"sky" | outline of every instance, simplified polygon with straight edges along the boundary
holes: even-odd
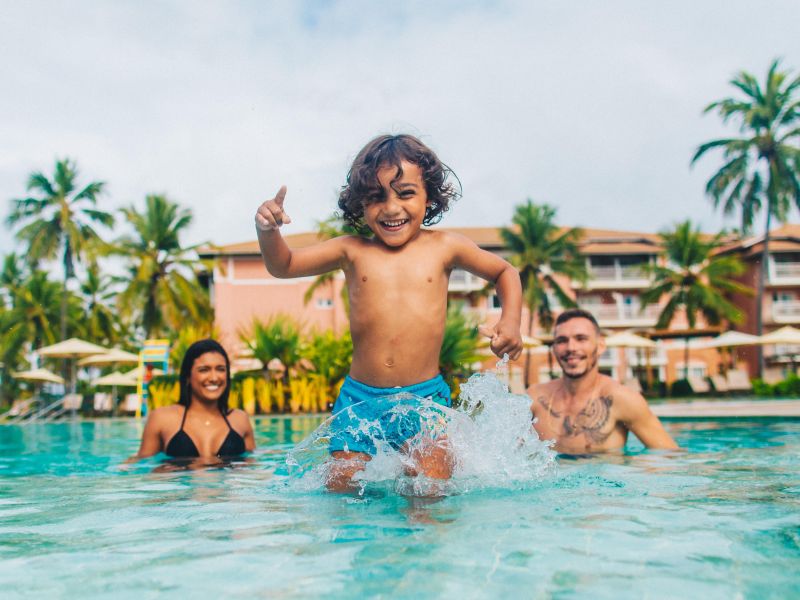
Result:
[[[712,101],[733,94],[729,81],[742,68],[762,79],[774,57],[795,74],[800,67],[800,2],[773,0],[767,3],[733,0],[650,2],[503,2],[450,1],[354,2],[61,1],[4,2],[0,17],[0,217],[5,220],[13,199],[24,196],[28,174],[38,170],[50,175],[57,157],[77,160],[83,184],[96,179],[108,183],[99,208],[143,207],[146,193],[161,193],[192,210],[195,219],[183,242],[224,244],[255,240],[253,220],[257,206],[287,184],[286,212],[293,218],[285,233],[308,231],[333,212],[350,163],[362,146],[378,133],[411,133],[421,138],[459,175],[464,195],[442,220],[442,226],[508,226],[515,206],[529,199],[555,206],[562,225],[655,232],[690,217],[708,232],[737,225],[737,218],[724,218],[704,195],[704,183],[721,162],[714,154],[690,169],[690,158],[699,143],[737,132],[702,110]],[[1,226],[0,254],[14,249],[13,232]]]

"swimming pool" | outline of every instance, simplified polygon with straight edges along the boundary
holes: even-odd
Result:
[[[626,456],[558,461],[558,472],[523,490],[480,490],[435,501],[409,500],[392,493],[374,493],[360,499],[292,489],[279,473],[288,450],[322,422],[318,417],[264,418],[255,422],[259,448],[251,462],[205,471],[155,472],[159,459],[123,468],[121,461],[136,450],[142,424],[123,420],[0,427],[0,589],[5,599],[26,595],[64,597],[285,597],[444,597],[671,598],[800,597],[800,422],[763,420],[667,422],[668,430],[688,452],[678,456],[644,452],[634,443]]]

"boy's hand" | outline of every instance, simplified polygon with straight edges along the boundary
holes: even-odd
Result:
[[[261,204],[256,213],[255,220],[257,229],[265,231],[277,230],[281,225],[291,223],[291,219],[285,212],[283,208],[284,201],[287,189],[286,186],[282,186],[274,198]]]
[[[507,353],[511,360],[516,360],[520,355],[522,351],[522,340],[519,327],[512,325],[500,320],[493,329],[486,326],[479,326],[479,332],[483,335],[490,338],[490,347],[493,353],[502,359],[503,355]]]

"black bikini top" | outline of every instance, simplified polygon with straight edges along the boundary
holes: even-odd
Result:
[[[193,440],[184,430],[184,425],[189,407],[185,408],[179,431],[172,437],[166,447],[165,452],[168,456],[181,458],[188,457],[194,458],[200,456],[199,452]],[[223,413],[223,417],[229,429],[229,432],[216,453],[217,457],[241,455],[246,452],[244,440],[242,436],[232,428],[226,416]]]

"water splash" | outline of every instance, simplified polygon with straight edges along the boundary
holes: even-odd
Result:
[[[541,441],[531,425],[530,400],[527,395],[512,394],[498,376],[506,367],[508,360],[506,356],[497,365],[497,372],[477,373],[461,386],[458,407],[454,409],[444,407],[429,400],[405,393],[378,399],[372,405],[373,419],[360,418],[351,413],[345,417],[349,435],[368,439],[376,448],[372,458],[353,478],[359,494],[382,490],[410,496],[442,496],[489,488],[519,489],[537,484],[555,471],[555,455],[551,441]],[[339,415],[331,417],[288,454],[287,464],[291,485],[304,490],[324,489],[332,474],[330,452],[341,430],[336,421]],[[420,473],[414,458],[432,449],[446,449],[452,463],[453,476],[446,480],[427,477]],[[399,436],[404,442],[400,447],[395,441]]]

